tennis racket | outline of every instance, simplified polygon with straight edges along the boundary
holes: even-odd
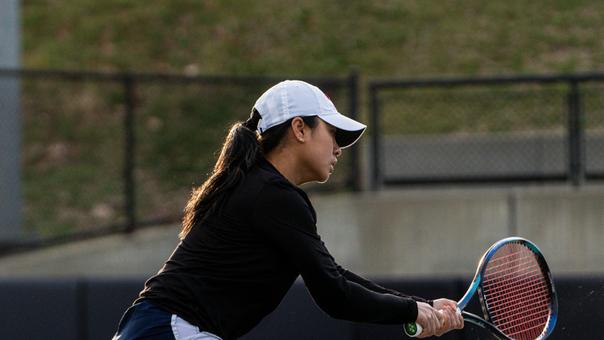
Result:
[[[473,281],[465,294],[457,304],[458,309],[465,321],[490,331],[497,339],[545,339],[551,334],[556,324],[558,307],[557,302],[557,296],[550,271],[542,254],[535,244],[528,240],[517,237],[510,237],[497,242],[488,249],[480,260]],[[463,310],[468,304],[476,291],[480,300],[484,318]],[[406,323],[404,327],[405,333],[411,337],[415,337],[422,333],[421,325],[414,323]]]

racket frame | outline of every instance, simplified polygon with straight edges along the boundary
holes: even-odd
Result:
[[[476,272],[471,284],[462,298],[458,301],[457,306],[458,312],[461,313],[465,321],[488,330],[497,338],[503,340],[513,340],[490,322],[491,318],[482,288],[482,281],[487,265],[496,252],[502,247],[509,243],[519,243],[524,245],[536,254],[538,264],[547,276],[549,291],[551,295],[551,299],[549,307],[550,313],[545,328],[536,340],[541,340],[546,338],[552,333],[557,321],[558,308],[557,295],[552,275],[545,259],[540,250],[535,244],[528,240],[520,237],[508,237],[497,242],[490,247],[483,255],[479,261]],[[484,319],[479,316],[462,310],[466,308],[474,293],[478,293],[481,307],[484,315]],[[421,326],[415,323],[404,325],[403,329],[408,336],[415,337],[422,333]],[[414,334],[409,333],[408,328],[409,325],[413,326],[409,329],[414,329]]]
[[[482,281],[487,265],[496,252],[502,247],[509,243],[519,243],[528,247],[531,251],[537,255],[537,260],[541,268],[547,276],[546,280],[549,280],[548,288],[552,297],[550,303],[550,314],[544,330],[537,339],[544,339],[551,334],[557,321],[558,307],[557,296],[551,272],[540,250],[535,244],[528,240],[520,237],[508,237],[497,242],[488,249],[480,259],[475,275],[467,291],[457,304],[459,310],[465,309],[475,292],[478,292],[481,307],[485,317],[484,319],[474,314],[463,311],[462,313],[464,320],[478,326],[489,330],[497,337],[503,339],[512,339],[490,322],[491,318],[484,294],[482,291]]]

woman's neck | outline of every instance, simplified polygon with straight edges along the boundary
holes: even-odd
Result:
[[[282,175],[291,183],[298,186],[304,182],[301,175],[296,160],[293,156],[291,152],[287,152],[282,148],[277,149],[265,156],[266,158],[279,172]]]

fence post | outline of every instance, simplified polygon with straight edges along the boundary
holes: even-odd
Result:
[[[583,137],[582,114],[581,101],[579,89],[579,85],[577,80],[571,80],[567,101],[568,103],[568,164],[569,178],[573,186],[578,187],[583,183],[585,176],[585,167],[583,147],[584,142]]]
[[[371,141],[372,143],[372,173],[371,190],[378,190],[382,183],[382,179],[380,159],[380,137],[381,131],[379,115],[379,105],[377,96],[378,92],[375,84],[370,84],[369,88],[370,104],[371,105],[370,112],[370,120],[372,135]]]
[[[356,143],[350,148],[349,152],[351,160],[350,168],[350,172],[347,180],[347,184],[352,190],[356,192],[361,190],[360,162],[359,155],[359,143]],[[356,70],[353,70],[348,77],[349,109],[349,116],[353,119],[358,120],[358,99],[359,93],[358,78],[358,74]]]
[[[135,139],[134,116],[135,107],[136,103],[134,81],[132,75],[125,75],[123,81],[125,100],[124,133],[124,167],[123,171],[124,179],[124,190],[126,222],[125,232],[129,233],[134,231],[137,222],[136,215],[135,182],[134,165]]]
[[[21,145],[23,136],[20,97],[20,86],[21,78],[18,74],[12,75],[8,72],[3,72],[0,78],[0,242],[11,243],[20,239],[24,235],[22,209],[23,201],[23,191],[21,169]],[[21,34],[22,28],[20,16],[22,1],[14,0],[2,1],[0,13],[0,68],[13,69],[19,68],[21,63]]]

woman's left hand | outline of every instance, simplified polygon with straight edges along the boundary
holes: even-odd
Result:
[[[463,318],[461,314],[457,312],[457,305],[455,301],[448,299],[442,298],[433,301],[433,307],[443,313],[445,317],[442,326],[436,333],[437,336],[440,336],[445,333],[451,330],[456,329],[462,329],[464,326],[464,322]]]

